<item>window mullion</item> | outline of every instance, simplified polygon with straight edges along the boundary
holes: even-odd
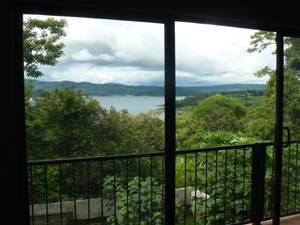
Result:
[[[165,96],[165,188],[166,192],[165,196],[165,200],[167,207],[165,207],[165,224],[175,224],[175,127],[175,74],[175,21],[172,19],[167,19],[165,22],[164,32],[165,30]]]

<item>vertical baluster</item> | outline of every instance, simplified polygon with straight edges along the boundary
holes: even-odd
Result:
[[[216,166],[215,181],[216,182],[215,189],[215,224],[216,222],[217,208],[217,175],[218,161],[218,151],[216,151]]]
[[[45,186],[46,200],[46,211],[47,225],[49,225],[49,219],[48,204],[48,194],[47,179],[47,165],[45,165]]]
[[[289,186],[290,188],[290,158],[291,146],[289,146],[289,151],[288,149],[289,153],[289,159],[288,174],[288,187],[287,191],[288,189],[287,194],[287,215],[289,211],[289,200],[290,196],[289,194],[290,190]]]
[[[272,164],[272,176],[271,181],[272,179],[272,183],[271,186],[272,184],[271,193],[271,206],[272,206],[270,214],[273,215],[273,210],[272,210],[274,206],[273,204],[274,204],[273,200],[274,196],[274,171],[275,155],[275,150],[273,145],[273,149]]]
[[[151,222],[152,225],[153,221],[153,211],[152,204],[153,200],[152,197],[153,198],[152,194],[153,190],[153,181],[152,176],[153,178],[152,168],[153,170],[152,165],[153,167],[152,162],[153,164],[152,159],[152,155],[150,158],[151,162],[150,163],[150,170],[151,170],[150,172],[151,176],[150,174],[151,178],[151,192],[150,199],[151,199],[150,206],[150,210]]]
[[[244,211],[246,210],[244,210],[245,194],[245,164],[246,164],[245,160],[246,148],[244,148],[243,161],[243,196],[242,211],[242,221],[244,221]]]
[[[73,163],[73,181],[74,197],[74,212],[75,220],[75,224],[77,224],[77,216],[76,201],[76,182],[75,167],[75,163]]]
[[[60,213],[61,225],[63,225],[63,221],[62,208],[62,173],[61,164],[59,164],[59,169],[60,173],[59,171],[60,177],[60,194],[59,192],[60,198]]]
[[[208,177],[208,153],[206,150],[206,173],[205,177],[206,175],[205,188],[205,211],[204,224],[206,224],[207,220],[207,193]]]
[[[236,207],[236,203],[235,205],[236,201],[236,172],[237,156],[237,149],[235,149],[235,161],[234,165],[235,163],[234,176],[234,204],[233,219],[233,223],[235,223],[235,219]]]
[[[187,187],[186,182],[186,153],[185,156],[185,191],[184,202],[185,208],[184,221],[184,225],[186,225],[186,221],[187,211],[186,196],[187,193],[186,192]]]
[[[295,204],[294,209],[294,211],[297,211],[297,206],[296,208],[297,204],[297,200],[296,202],[297,198],[297,177],[298,165],[297,167],[298,163],[298,142],[296,145],[296,169],[295,184],[295,193],[294,206]]]
[[[141,213],[141,195],[140,197],[141,191],[140,193],[141,189],[141,184],[140,175],[141,177],[140,171],[141,173],[140,164],[140,156],[139,159],[139,185],[138,183],[139,189],[139,224],[141,224],[141,216],[142,218]]]
[[[223,192],[225,192],[224,205],[224,224],[226,224],[226,198],[227,182],[227,148],[225,151],[225,189],[224,187],[225,191]]]
[[[114,182],[114,215],[115,225],[117,222],[116,207],[116,173],[115,168],[116,170],[115,165],[115,158],[113,161],[113,166]]]
[[[30,166],[30,175],[31,179],[30,177],[31,182],[30,180],[31,186],[31,202],[32,206],[31,204],[32,212],[32,225],[34,225],[34,204],[33,189],[33,182],[32,178],[33,180],[32,171],[32,166]]]
[[[101,215],[102,225],[104,224],[104,215],[103,206],[104,208],[103,199],[103,170],[102,159],[100,162],[100,171],[101,175],[100,180],[101,194],[100,192],[101,198]]]
[[[194,190],[195,197],[194,201],[195,205],[195,225],[196,225],[197,219],[197,153],[195,153],[196,157],[195,155],[195,192]]]
[[[129,176],[128,171],[129,173],[128,164],[128,157],[126,160],[126,167],[127,181],[127,224],[129,224],[129,206],[128,202],[129,198]]]
[[[87,193],[88,191],[87,195],[88,193],[88,221],[90,225],[90,191],[89,182],[90,184],[89,180],[90,182],[89,171],[90,166],[89,168],[89,162],[87,162],[87,190],[88,188]]]
[[[162,224],[164,224],[164,201],[165,203],[164,198],[164,156],[162,156],[162,170],[161,168],[162,172],[162,179],[161,183],[162,187],[162,208],[161,212],[162,212],[161,214]]]

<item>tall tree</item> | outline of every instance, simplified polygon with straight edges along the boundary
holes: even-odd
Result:
[[[202,125],[202,129],[206,131],[217,131],[219,130],[235,132],[238,130],[238,122],[240,118],[245,116],[247,111],[246,107],[245,107],[234,98],[221,95],[215,95],[205,99],[201,102],[194,109],[193,113],[194,117],[201,121]]]
[[[67,35],[64,29],[67,27],[67,22],[65,19],[57,20],[53,18],[48,18],[45,20],[34,19],[30,17],[23,22],[23,29],[24,51],[24,69],[28,77],[33,77],[35,78],[43,76],[43,73],[38,69],[38,65],[48,65],[53,66],[59,63],[57,59],[64,55],[63,49],[65,46],[63,42],[57,43],[59,39]]]
[[[284,69],[284,125],[290,127],[293,139],[298,139],[300,136],[300,123],[298,116],[300,113],[300,83],[299,79],[300,63],[300,38],[295,38],[285,37],[284,42],[285,46],[284,55],[285,64]],[[248,122],[245,123],[248,131],[250,124],[257,124],[257,122],[262,120],[267,121],[274,121],[268,125],[274,127],[275,123],[276,90],[276,71],[267,66],[253,74],[258,77],[269,76],[269,78],[265,92],[267,98],[261,107],[251,111],[254,117],[250,118],[248,115]],[[250,53],[255,52],[260,52],[266,49],[270,45],[275,44],[276,37],[276,33],[264,31],[257,31],[251,37],[252,40],[250,44],[254,46],[246,51]],[[270,138],[270,134],[265,133],[263,139],[268,136]],[[276,55],[276,50],[272,52]]]

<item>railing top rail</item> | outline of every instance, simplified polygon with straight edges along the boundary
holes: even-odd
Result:
[[[212,147],[193,149],[188,149],[178,150],[174,153],[177,154],[193,153],[202,152],[206,152],[222,150],[234,149],[241,148],[246,148],[253,147],[256,145],[254,144],[245,144],[243,145],[238,145],[224,146]]]
[[[164,156],[165,153],[163,152],[154,152],[150,153],[144,153],[132,154],[114,155],[102,156],[86,157],[76,158],[58,159],[46,160],[32,161],[28,161],[27,164],[28,166],[41,165],[55,164],[72,163],[88,162],[97,161],[110,160],[114,160],[119,159],[117,160],[132,158],[152,157],[159,156]]]
[[[291,140],[290,143],[300,143],[300,140]],[[283,143],[287,143],[287,141],[283,141]]]
[[[222,146],[214,147],[201,148],[193,149],[186,149],[178,150],[174,153],[177,154],[195,153],[200,152],[208,152],[212,151],[225,150],[243,148],[248,148],[253,147],[257,144],[266,145],[264,146],[269,146],[274,145],[274,142],[258,142],[256,143],[249,144],[237,145]],[[291,144],[296,143],[300,143],[300,140],[294,140],[290,141]],[[283,141],[283,143],[287,143],[287,141]]]
[[[272,142],[259,142],[259,144],[269,145],[273,145],[276,143]],[[300,140],[291,140],[290,142],[291,144],[294,143],[300,143]],[[284,141],[282,142],[286,144],[287,142],[288,141]]]
[[[84,157],[78,158],[56,159],[48,160],[28,161],[27,164],[28,166],[41,165],[55,164],[70,163],[89,162],[96,161],[110,160],[114,160],[119,159],[117,160],[132,158],[152,157],[157,156],[164,156],[166,152],[154,152],[150,153],[140,153],[134,154],[112,155],[104,156]],[[193,149],[187,149],[179,150],[175,151],[175,154],[198,153],[201,152],[206,152],[222,150],[226,150],[244,148],[253,148],[256,144],[260,144],[268,146],[273,145],[274,145],[274,142],[260,142],[258,143],[247,144],[239,145],[234,145],[226,146],[212,147]],[[300,140],[294,140],[290,141],[291,144],[296,143],[300,143]],[[282,142],[286,144],[286,141]]]

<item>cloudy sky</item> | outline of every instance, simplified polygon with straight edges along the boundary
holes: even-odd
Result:
[[[66,30],[67,36],[59,40],[65,43],[64,55],[56,66],[40,66],[40,70],[45,74],[38,80],[49,81],[58,81],[69,80],[77,82],[85,81],[95,83],[120,83],[130,85],[164,85],[164,26],[160,24],[107,20],[65,17],[68,23]],[[176,81],[178,86],[199,86],[236,83],[265,83],[268,78],[257,78],[252,74],[267,65],[275,70],[275,56],[271,55],[274,46],[261,53],[246,53],[246,49],[250,47],[250,36],[256,31],[244,29],[188,23],[176,22]],[[47,17],[34,15],[30,17],[42,19]]]

